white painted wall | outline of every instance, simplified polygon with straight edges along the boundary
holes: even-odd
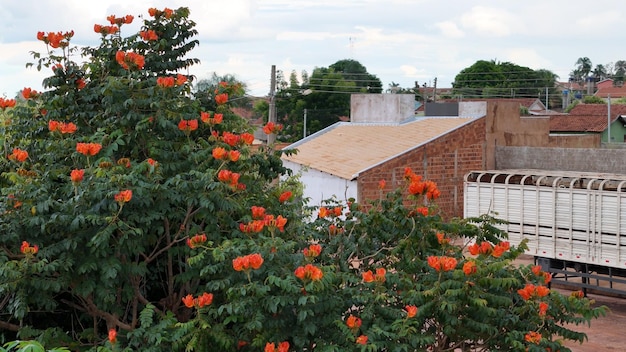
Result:
[[[322,204],[322,200],[328,199],[334,196],[339,200],[345,202],[348,198],[353,198],[357,200],[357,180],[349,181],[336,176],[300,165],[289,161],[283,160],[284,166],[292,170],[295,174],[302,173],[301,181],[304,185],[304,197],[310,198],[309,205],[314,206],[318,206]]]
[[[351,94],[351,100],[350,121],[361,123],[398,123],[414,116],[415,114],[415,96],[412,94]]]

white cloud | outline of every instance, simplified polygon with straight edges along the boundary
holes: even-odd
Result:
[[[475,6],[468,12],[461,16],[461,23],[466,28],[474,31],[478,34],[496,37],[502,37],[510,35],[514,32],[514,26],[522,26],[523,21],[517,21],[514,15],[507,11],[502,9],[493,8],[481,6]]]
[[[459,28],[455,22],[449,21],[442,21],[444,22],[439,22],[435,24],[437,28],[441,31],[442,35],[449,38],[461,38],[465,36],[465,33]]]
[[[338,36],[328,32],[297,32],[282,32],[277,34],[276,38],[277,40],[294,41],[298,41],[311,40],[318,41],[325,40]]]

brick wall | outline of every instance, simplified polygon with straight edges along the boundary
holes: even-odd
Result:
[[[626,155],[624,149],[586,148],[547,148],[498,146],[496,149],[496,169],[531,169],[577,171],[607,173],[626,174]]]
[[[403,183],[404,169],[410,166],[415,173],[436,182],[441,192],[441,196],[436,202],[442,215],[446,218],[463,216],[463,177],[468,171],[484,169],[485,119],[480,118],[424,145],[409,151],[389,161],[360,174],[358,178],[358,193],[361,204],[379,197],[378,183],[382,179],[386,180],[388,191]]]

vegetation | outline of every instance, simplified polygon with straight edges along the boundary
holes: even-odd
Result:
[[[177,73],[198,61],[185,57],[197,43],[188,8],[151,10],[138,34],[120,35],[133,16],[109,17],[111,26],[95,26],[102,44],[82,49],[86,63],[72,62],[71,33],[39,33],[49,54],[34,54],[39,67],[53,68],[44,93],[23,89],[24,102],[0,99],[4,156],[0,161],[2,196],[0,230],[0,333],[5,344],[6,351],[144,351],[447,351],[457,349],[480,351],[568,351],[562,340],[584,341],[585,335],[571,328],[605,313],[579,292],[566,296],[546,287],[552,277],[537,266],[517,267],[513,262],[526,246],[511,246],[489,216],[444,223],[434,202],[440,194],[435,184],[406,169],[398,184],[379,183],[380,198],[368,205],[330,199],[321,208],[307,208],[297,178],[289,175],[271,146],[253,147],[248,124],[230,112],[228,100],[242,88],[227,82],[219,83],[210,99],[194,98],[189,77]],[[269,123],[263,129],[268,134],[280,132],[283,126]]]

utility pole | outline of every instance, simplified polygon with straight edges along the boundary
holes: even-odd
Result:
[[[268,122],[276,123],[276,115],[275,98],[276,76],[276,66],[272,64],[271,69],[271,80],[269,96],[270,102],[269,100]],[[273,145],[277,136],[273,132],[267,136],[267,145]]]
[[[307,131],[307,110],[305,107],[304,111],[303,131],[303,138],[306,138],[307,136],[306,129]]]
[[[433,97],[433,102],[436,102],[437,92],[437,77],[435,77],[434,80]]]

